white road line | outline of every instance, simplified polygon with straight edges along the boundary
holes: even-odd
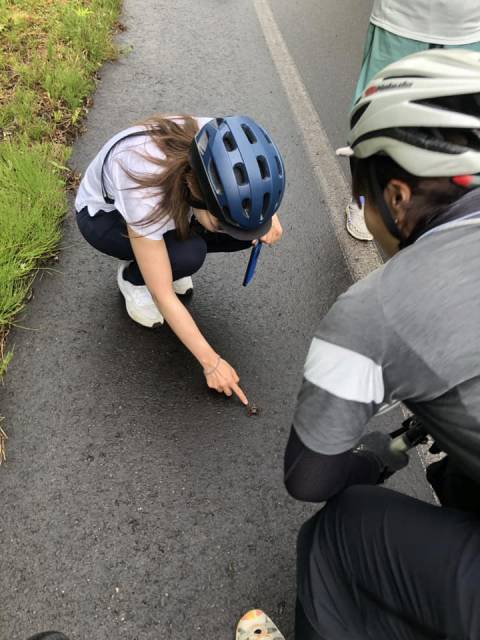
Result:
[[[271,10],[268,0],[254,0],[254,6],[266,41],[298,126],[301,131],[318,186],[325,198],[328,213],[350,274],[354,280],[358,280],[382,264],[381,259],[374,243],[366,243],[355,240],[349,236],[344,225],[344,210],[350,196],[350,190],[334,151],[330,144],[317,112],[288,49]]]

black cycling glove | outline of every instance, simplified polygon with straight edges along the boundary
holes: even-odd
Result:
[[[392,440],[390,436],[380,432],[376,431],[367,434],[362,437],[357,446],[353,449],[353,453],[357,455],[366,457],[377,464],[379,477],[378,476],[377,484],[383,483],[388,478],[396,472],[405,467],[409,463],[409,458],[407,454],[402,452],[392,451],[391,446]]]

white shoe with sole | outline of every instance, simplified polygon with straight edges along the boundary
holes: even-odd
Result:
[[[191,277],[189,276],[177,280],[173,282],[173,289],[177,295],[185,295],[191,293],[193,290],[193,282]]]
[[[366,226],[364,216],[364,206],[359,207],[357,203],[352,199],[346,208],[346,227],[351,236],[358,240],[367,241],[373,240],[373,237]]]
[[[157,307],[148,289],[145,285],[141,286],[134,285],[127,281],[123,277],[123,273],[125,269],[130,263],[129,261],[121,261],[117,271],[117,284],[124,298],[127,312],[131,319],[145,327],[151,328],[164,324],[164,319]]]

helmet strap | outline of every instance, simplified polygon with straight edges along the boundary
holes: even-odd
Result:
[[[373,159],[372,158],[368,163],[369,186],[380,214],[385,225],[390,234],[397,239],[400,240],[400,248],[407,245],[409,240],[404,237],[397,226],[385,200],[383,192],[380,186]]]
[[[202,201],[196,199],[192,197],[191,196],[188,200],[188,202],[189,206],[197,209],[206,210],[207,208],[206,204]]]

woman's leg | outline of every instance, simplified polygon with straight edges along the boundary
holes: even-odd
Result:
[[[89,244],[99,251],[107,255],[124,260],[133,260],[134,257],[125,222],[121,214],[117,211],[106,212],[100,211],[93,217],[88,214],[87,208],[83,208],[76,216],[78,226],[80,231]]]
[[[428,44],[399,36],[385,30],[370,23],[365,43],[361,68],[352,101],[352,108],[372,78],[385,67],[409,54],[427,49]],[[351,236],[359,240],[372,240],[373,238],[366,226],[364,218],[364,208],[362,203],[361,207],[352,199],[346,207],[346,227]]]
[[[193,274],[200,269],[204,262],[207,253],[222,252],[233,252],[251,248],[251,242],[237,240],[225,234],[207,232],[200,224],[192,223],[192,236],[184,240],[179,240],[175,230],[165,233],[164,238],[172,269],[173,281]],[[123,272],[124,278],[132,284],[140,286],[145,284],[134,256],[124,219],[118,211],[106,212],[100,211],[94,217],[90,217],[86,208],[77,213],[77,222],[80,230],[85,239],[96,249],[105,254],[124,260],[133,261]]]
[[[168,232],[164,235],[164,239],[168,253],[174,281],[191,275],[197,272],[203,265],[207,252],[207,246],[204,240],[200,237],[193,235],[184,240],[179,240],[175,231],[173,230]]]
[[[133,261],[123,272],[123,277],[132,284],[139,286],[145,285],[143,277],[135,260],[124,219],[118,211],[106,212],[100,211],[93,218],[89,215],[87,209],[77,212],[77,221],[80,231],[89,244],[102,253],[119,259]],[[207,245],[203,238],[197,236],[193,236],[184,241],[177,240],[176,231],[168,231],[164,237],[172,268],[173,279],[176,280],[193,274],[202,266],[207,252]]]
[[[227,252],[233,252],[250,249],[252,248],[252,241],[238,240],[224,233],[215,233],[208,231],[193,219],[191,227],[194,236],[200,238],[205,242],[208,253]]]
[[[123,218],[118,211],[112,211],[108,212],[100,211],[93,217],[88,214],[87,208],[83,208],[76,216],[78,226],[80,231],[89,244],[99,251],[107,255],[126,261],[131,261],[131,263],[123,272],[123,278],[135,285],[145,285],[144,281],[137,264],[135,258],[128,235],[127,227]]]
[[[352,106],[355,103],[370,81],[377,73],[390,64],[399,60],[407,55],[428,49],[429,45],[422,42],[396,35],[370,23],[367,34],[364,50],[362,64],[352,102]]]
[[[327,504],[325,508],[304,525],[299,535],[298,550],[298,597],[309,623],[321,638],[348,640],[429,640],[449,638],[480,638],[480,515],[433,506],[380,487],[356,486],[348,489]],[[300,634],[296,640],[304,640]]]

